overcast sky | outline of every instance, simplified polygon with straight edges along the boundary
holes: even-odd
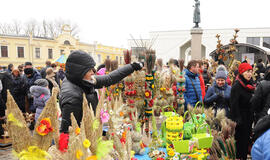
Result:
[[[15,19],[25,22],[30,19],[35,19],[41,22],[43,19],[52,20],[61,18],[78,24],[80,29],[79,37],[82,42],[93,43],[94,40],[106,45],[111,45],[119,47],[127,47],[127,39],[130,39],[130,33],[136,38],[148,38],[149,31],[172,30],[189,30],[193,25],[192,21],[194,0],[72,0],[74,1],[66,0],[1,0],[0,18],[0,22],[10,22]],[[270,14],[270,0],[200,0],[201,4],[201,27],[206,29],[225,28],[237,28],[270,27],[269,12]]]

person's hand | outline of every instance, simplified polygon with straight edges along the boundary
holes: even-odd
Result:
[[[224,96],[222,92],[219,92],[217,95],[219,95],[217,96],[222,98]]]
[[[142,69],[143,67],[143,63],[139,62],[133,62],[131,65],[134,70],[137,71]]]

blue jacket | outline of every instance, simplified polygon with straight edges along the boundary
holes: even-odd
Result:
[[[270,160],[270,146],[269,148],[270,140],[270,129],[269,129],[257,139],[253,145],[251,152],[252,159],[255,160]]]
[[[214,83],[213,86],[212,86],[208,89],[204,99],[204,103],[209,106],[214,107],[214,109],[222,109],[224,108],[228,114],[229,109],[230,97],[231,90],[231,86],[229,86],[226,82],[225,85],[222,87],[218,87],[216,83]]]
[[[48,101],[50,97],[50,92],[48,88],[39,86],[32,86],[30,89],[30,93],[32,94],[34,98],[33,105],[36,110],[35,118],[36,122],[46,104],[47,100]]]
[[[185,70],[185,85],[186,91],[184,93],[185,102],[185,106],[187,106],[187,104],[191,104],[189,105],[195,106],[195,105],[198,101],[202,101],[202,96],[200,83],[199,76],[198,74],[195,74],[186,69]],[[200,99],[197,99],[196,94],[197,91],[198,97]],[[194,89],[194,88],[195,86],[196,91],[196,93]],[[194,87],[192,86],[193,81]],[[192,82],[190,81],[192,80]]]

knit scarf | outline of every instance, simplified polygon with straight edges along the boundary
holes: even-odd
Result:
[[[250,83],[251,81],[244,80],[248,82],[246,83],[244,83],[242,79],[244,79],[244,77],[238,75],[236,79],[237,80],[238,80],[243,87],[250,91],[254,91],[256,87],[254,84]]]

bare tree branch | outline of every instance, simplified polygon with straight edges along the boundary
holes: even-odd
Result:
[[[19,35],[21,34],[22,28],[21,22],[17,20],[13,20],[13,26],[14,32],[13,30],[14,34]]]

